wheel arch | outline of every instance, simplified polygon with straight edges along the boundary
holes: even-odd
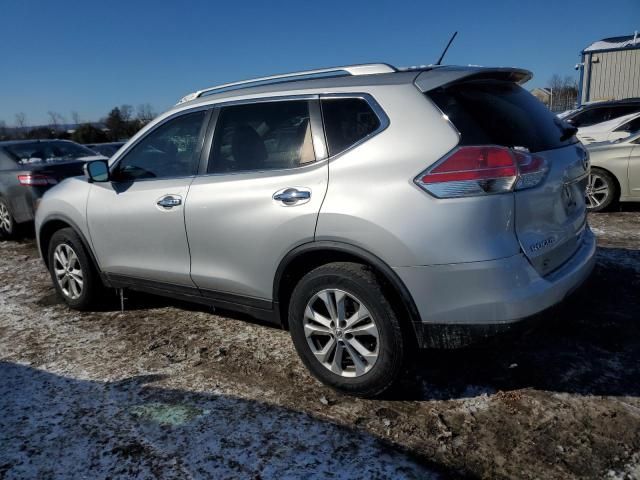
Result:
[[[56,232],[64,228],[71,228],[80,238],[96,270],[100,273],[99,265],[88,241],[78,226],[71,220],[65,216],[55,215],[46,218],[42,223],[38,231],[38,249],[48,269],[48,254],[49,244],[52,237]]]
[[[377,256],[360,247],[346,243],[333,241],[319,241],[304,244],[290,251],[281,261],[275,275],[273,290],[273,300],[277,302],[279,318],[283,327],[288,329],[288,306],[294,287],[303,276],[313,269],[332,262],[349,261],[366,265],[370,267],[378,277],[396,305],[403,309],[404,317],[410,322],[417,341],[421,341],[422,331],[419,313],[410,292],[393,269]]]

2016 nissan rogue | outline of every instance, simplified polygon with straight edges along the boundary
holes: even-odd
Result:
[[[288,328],[303,362],[317,378],[336,389],[363,396],[379,395],[396,381],[412,346],[454,346],[477,333],[498,331],[557,304],[586,279],[594,264],[595,241],[586,221],[584,193],[589,167],[588,154],[574,136],[575,129],[554,116],[520,85],[532,75],[521,69],[442,66],[400,70],[385,64],[368,64],[280,75],[224,85],[192,93],[137,134],[111,160],[88,163],[85,177],[68,179],[45,194],[36,215],[39,247],[59,295],[73,308],[87,309],[104,287],[137,289],[244,312]]]

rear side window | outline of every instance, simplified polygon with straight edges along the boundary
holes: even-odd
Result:
[[[6,147],[7,152],[14,157],[19,164],[32,164],[47,163],[72,160],[97,155],[93,151],[83,146],[69,141],[50,140],[46,141],[24,142],[11,145]]]
[[[633,133],[637,132],[640,128],[640,117],[639,117],[625,123],[616,129],[615,131],[621,131]]]
[[[461,83],[431,91],[427,94],[447,116],[461,134],[460,145],[498,145],[510,147],[524,147],[533,152],[555,149],[576,142],[575,138],[564,138],[564,129],[561,121],[531,94],[516,84],[509,82],[490,81]]]
[[[570,119],[572,125],[579,127],[584,127],[589,126],[606,121],[612,118],[612,108],[603,106],[601,107],[595,107],[587,109],[577,114]]]
[[[322,100],[322,111],[329,153],[330,156],[336,155],[357,143],[377,130],[381,124],[379,119],[366,100],[359,98],[331,98]]]
[[[315,161],[310,121],[309,102],[305,101],[282,101],[223,107],[218,119],[208,166],[208,173],[226,173],[295,168]]]

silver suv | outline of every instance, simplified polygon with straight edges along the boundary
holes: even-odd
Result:
[[[575,129],[557,118],[519,85],[532,75],[521,69],[442,66],[400,70],[382,63],[301,72],[223,85],[192,93],[137,134],[109,160],[87,163],[86,177],[68,179],[44,195],[36,217],[39,247],[59,295],[73,308],[87,309],[105,287],[147,291],[247,313],[289,329],[300,358],[315,376],[332,387],[365,397],[380,394],[396,382],[413,347],[454,347],[511,326],[558,303],[585,280],[594,265],[595,240],[586,222],[584,194],[589,165],[587,153],[574,137]]]

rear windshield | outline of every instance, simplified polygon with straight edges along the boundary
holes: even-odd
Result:
[[[566,126],[530,93],[512,82],[483,81],[460,83],[430,91],[426,93],[448,117],[461,134],[461,145],[481,145],[492,144],[513,147],[524,147],[533,152],[548,150],[561,147],[576,142],[575,137],[565,135]]]
[[[75,143],[66,141],[46,141],[19,143],[5,147],[6,151],[12,155],[18,163],[22,164],[45,163],[74,160],[74,159],[97,155],[94,151]]]

